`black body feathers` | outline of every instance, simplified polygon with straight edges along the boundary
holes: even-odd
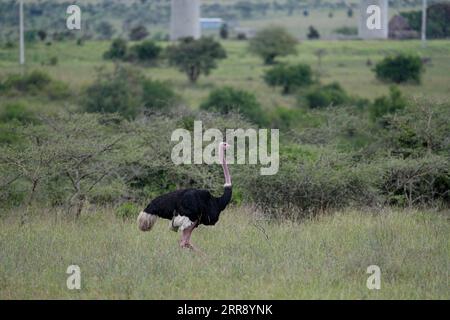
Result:
[[[178,190],[155,198],[147,207],[144,212],[155,215],[165,219],[171,220],[178,215],[187,217],[193,222],[197,221],[197,225],[201,224],[206,225],[215,225],[219,219],[220,214],[230,202],[232,194],[232,187],[225,187],[223,195],[217,198],[212,196],[210,192],[206,190],[190,189]]]

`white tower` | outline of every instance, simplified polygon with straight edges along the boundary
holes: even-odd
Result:
[[[360,38],[365,39],[388,39],[388,0],[360,0],[360,10],[359,21],[358,34]]]
[[[171,0],[171,12],[170,35],[170,40],[177,40],[184,37],[192,37],[196,39],[200,38],[201,34],[200,21],[200,0]]]

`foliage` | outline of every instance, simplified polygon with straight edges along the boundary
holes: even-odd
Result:
[[[126,57],[126,60],[131,61],[138,60],[136,61],[147,63],[153,63],[159,58],[162,48],[157,45],[154,41],[148,40],[138,44],[131,47]]]
[[[312,26],[309,26],[308,30],[308,34],[307,35],[308,39],[312,40],[315,39],[319,39],[320,37],[320,35],[317,29]]]
[[[220,37],[223,39],[228,39],[229,35],[229,31],[228,24],[224,23],[224,25],[223,23],[220,29]]]
[[[137,218],[138,215],[142,208],[140,208],[134,204],[129,202],[127,202],[122,204],[116,208],[115,213],[116,217],[123,220],[133,219]]]
[[[423,70],[423,65],[421,60],[419,56],[415,55],[401,54],[397,54],[399,55],[385,57],[381,62],[377,63],[374,69],[376,76],[379,80],[385,81],[389,81],[397,83],[401,83],[409,81],[420,83]]]
[[[211,70],[217,68],[217,60],[226,58],[226,52],[219,42],[215,41],[213,38],[203,37],[198,40],[191,38],[183,38],[178,44],[167,47],[167,54],[170,64],[178,68],[182,72],[186,73],[189,80],[193,83],[195,83],[201,74],[208,75],[210,74]]]
[[[35,113],[27,108],[24,104],[20,103],[6,103],[0,110],[0,123],[17,122],[23,124],[28,124],[37,123],[38,121]]]
[[[257,124],[263,125],[266,121],[262,112],[261,107],[256,98],[253,94],[245,91],[228,87],[223,87],[211,91],[207,99],[202,103],[200,107],[202,110],[215,111],[223,114],[227,114],[231,112],[239,112],[247,119]]]
[[[279,64],[266,72],[264,78],[267,84],[271,86],[281,86],[283,89],[283,94],[287,94],[291,93],[293,89],[297,88],[311,85],[313,82],[313,76],[312,71],[309,65],[303,64],[291,65]]]
[[[251,39],[249,45],[249,50],[263,59],[265,64],[272,64],[275,62],[275,58],[281,56],[285,56],[297,53],[296,44],[297,46],[297,40],[287,32],[283,27],[271,26],[258,31],[254,38]]]
[[[172,88],[167,82],[155,81],[147,79],[142,82],[143,89],[142,92],[142,101],[145,108],[152,109],[157,109],[161,110],[173,107],[176,103],[178,99],[176,93]]]
[[[336,28],[333,33],[345,35],[348,36],[357,35],[358,31],[356,27],[352,27],[345,26],[337,28]]]
[[[40,95],[45,95],[51,99],[60,99],[67,98],[70,94],[68,86],[64,83],[54,80],[46,73],[34,69],[32,72],[24,74],[25,75],[11,74],[7,75],[6,79],[0,85],[0,95],[4,94],[14,96],[16,95],[27,94],[35,96]]]
[[[97,79],[85,89],[85,93],[82,99],[82,104],[86,112],[107,113],[119,113],[125,117],[132,118],[138,113],[140,105],[141,90],[141,76],[134,73],[133,70],[125,68],[121,66],[116,66],[115,70],[111,73],[107,73],[102,70],[98,71]]]
[[[370,113],[373,120],[377,119],[385,115],[390,113],[394,113],[400,110],[403,110],[406,106],[406,100],[402,95],[400,90],[395,86],[391,86],[390,89],[389,97],[383,96],[375,99],[374,103],[370,107]]]
[[[330,106],[332,105],[335,106],[344,104],[350,101],[350,99],[347,94],[337,81],[327,85],[322,86],[318,86],[309,90],[305,96],[307,103],[310,108],[318,108]]]
[[[427,11],[427,38],[435,39],[440,38],[446,38],[450,37],[450,29],[448,23],[450,20],[450,4],[443,2],[441,3],[435,3],[428,6]],[[401,12],[400,14],[407,19],[409,24],[412,29],[418,32],[421,32],[422,22],[422,11],[420,10],[418,11],[413,11]]]
[[[149,33],[146,27],[142,25],[140,25],[131,29],[130,33],[129,34],[129,39],[133,41],[139,41],[145,39],[149,34]]]
[[[101,21],[95,26],[95,30],[99,33],[99,39],[103,40],[107,40],[111,39],[115,32],[115,30],[112,24],[107,21]]]
[[[104,59],[118,60],[122,60],[125,58],[127,51],[127,41],[121,38],[118,38],[114,40],[113,41],[108,51],[107,51],[103,54]]]
[[[391,205],[409,206],[410,207],[420,205],[432,204],[440,199],[450,204],[450,163],[447,158],[436,156],[427,156],[419,159],[394,159],[384,160],[380,167],[383,168],[382,173],[382,179],[378,187],[386,198],[387,203]]]

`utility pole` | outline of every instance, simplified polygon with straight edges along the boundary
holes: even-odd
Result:
[[[25,52],[24,33],[24,24],[23,5],[23,0],[20,0],[19,6],[20,26],[20,31],[19,29],[20,35],[20,54],[19,61],[21,66],[24,66],[25,62]]]
[[[422,7],[422,22],[421,35],[422,47],[425,48],[426,46],[426,33],[427,15],[427,0],[423,0]]]

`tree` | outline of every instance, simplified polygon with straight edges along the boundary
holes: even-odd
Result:
[[[138,26],[133,28],[132,28],[129,34],[129,36],[130,40],[135,41],[139,41],[145,39],[149,34],[149,33],[146,27],[141,25]]]
[[[38,38],[39,36],[40,41],[45,41],[45,40],[47,37],[47,32],[44,30],[40,30],[37,32]]]
[[[283,94],[287,94],[291,93],[293,88],[312,85],[313,81],[312,77],[313,77],[311,68],[305,64],[300,64],[291,66],[283,64],[281,64],[274,67],[266,72],[264,78],[267,84],[271,86],[281,86],[283,89]]]
[[[347,12],[347,16],[350,18],[353,17],[353,9],[352,8],[348,8]]]
[[[170,64],[177,67],[181,72],[185,72],[192,84],[196,82],[201,74],[208,75],[211,71],[217,67],[217,60],[226,58],[226,52],[219,42],[217,42],[213,39],[208,37],[203,37],[197,40],[190,38],[183,38],[178,44],[167,47],[167,56]]]
[[[374,69],[377,78],[382,81],[390,81],[396,83],[401,83],[409,81],[420,83],[422,74],[424,70],[423,65],[421,59],[418,55],[402,54],[397,54],[399,55],[385,57],[381,62],[377,63]]]
[[[105,59],[120,60],[124,59],[127,53],[127,43],[124,39],[118,38],[112,42],[109,50],[105,52],[103,56],[104,58]]]
[[[266,123],[266,120],[262,112],[261,107],[256,98],[253,94],[243,90],[236,89],[229,87],[225,87],[216,89],[211,92],[206,100],[202,103],[200,107],[202,110],[215,111],[224,114],[228,114],[232,112],[239,112],[247,119],[255,123],[262,125]]]
[[[223,23],[220,29],[220,37],[223,39],[228,39],[229,33],[228,26],[225,22],[224,25]]]
[[[276,57],[280,56],[284,56],[297,53],[296,46],[298,41],[292,36],[282,27],[271,26],[266,28],[259,31],[253,39],[251,39],[249,46],[250,51],[255,54],[260,56],[264,61],[264,63],[269,65],[274,63]]]

